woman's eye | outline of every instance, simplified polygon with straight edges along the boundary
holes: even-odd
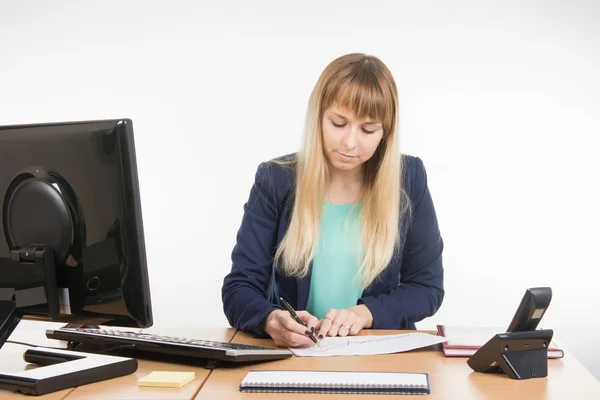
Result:
[[[338,128],[341,128],[345,126],[347,124],[343,123],[339,124],[333,121],[331,121],[333,125],[334,126]]]
[[[370,131],[372,130],[368,130],[364,128],[362,129],[365,134],[373,134],[375,131],[374,130]]]

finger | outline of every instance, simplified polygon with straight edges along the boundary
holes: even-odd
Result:
[[[323,336],[336,336],[339,325],[336,321],[339,310],[331,309],[333,310],[329,310],[323,320],[320,332]]]
[[[281,334],[276,336],[273,340],[278,347],[293,348],[307,347],[311,347],[315,344],[310,340],[303,336],[296,333],[285,330]]]
[[[293,330],[299,326],[302,327],[301,332],[303,333],[307,332],[307,328],[297,323],[286,311],[276,312],[273,318],[268,321],[266,330],[267,330],[276,345],[282,347],[306,347],[314,345],[314,343],[306,334],[299,334]]]
[[[281,336],[283,340],[283,346],[288,347],[309,347],[315,344],[306,334],[299,334],[293,331],[291,331],[284,327],[282,327],[282,334]]]
[[[333,320],[328,335],[333,336],[331,337],[340,335],[340,333],[342,326],[345,321],[349,319],[350,316],[348,311],[346,310],[339,310],[339,311]]]
[[[316,317],[312,316],[311,316],[309,320],[307,322],[307,326],[313,333],[313,334],[315,333],[317,328],[317,323],[318,325],[319,321]]]
[[[349,332],[350,333],[348,334],[353,336],[358,334],[363,328],[363,327],[362,323],[358,322],[355,322],[351,327]]]
[[[299,323],[293,318],[288,314],[282,316],[281,320],[279,320],[281,326],[285,328],[286,333],[285,338],[286,342],[292,347],[303,347],[307,345],[313,345],[314,343],[310,338],[313,333],[312,331],[302,324]]]
[[[322,325],[323,320],[318,320],[318,321],[315,326],[315,332],[317,332],[318,333]]]
[[[334,325],[339,322],[338,330],[337,332],[338,336],[347,336],[350,332],[350,330],[354,322],[357,321],[357,317],[354,312],[347,309],[340,311],[335,320]]]
[[[278,315],[278,320],[279,324],[287,329],[287,330],[298,333],[304,333],[307,329],[305,326],[297,322],[289,313],[286,312]]]
[[[358,315],[352,308],[343,311],[348,311],[348,317],[342,325],[343,329],[340,329],[341,335],[357,335],[364,327],[365,320]]]
[[[308,337],[310,336],[298,334],[294,332],[293,334],[292,332],[290,339],[288,340],[289,346],[290,347],[311,347],[315,345],[315,343]]]
[[[332,322],[332,323],[328,333],[328,336],[334,337],[338,335],[340,326],[342,325],[340,323],[337,319]]]
[[[317,339],[318,338],[320,340],[324,338],[327,334],[331,326],[332,319],[326,315],[322,320],[320,320]]]
[[[364,323],[365,323],[364,319],[352,311],[350,309],[350,316],[343,325],[344,325],[348,332],[347,335],[357,335],[364,327]]]
[[[345,322],[341,324],[338,331],[338,335],[344,337],[348,335],[349,334],[352,327],[352,323],[346,322]]]
[[[299,317],[313,333],[316,331],[316,328],[319,321],[316,317],[306,311],[300,311],[296,313]]]

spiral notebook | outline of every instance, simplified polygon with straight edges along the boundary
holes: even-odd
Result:
[[[370,394],[430,394],[429,378],[427,373],[377,372],[329,371],[314,371],[290,370],[286,371],[266,370],[252,370],[245,377],[240,385],[240,392],[278,392],[301,393],[337,393]]]

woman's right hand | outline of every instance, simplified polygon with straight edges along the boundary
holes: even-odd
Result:
[[[305,311],[297,311],[296,313],[301,320],[307,325],[305,326],[299,323],[291,316],[289,312],[282,310],[274,310],[265,319],[265,331],[273,340],[276,345],[280,347],[294,348],[299,347],[312,347],[314,343],[309,336],[311,332],[314,334],[314,329],[318,322],[318,319]]]

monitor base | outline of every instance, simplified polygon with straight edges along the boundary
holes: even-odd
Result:
[[[40,395],[130,374],[136,371],[138,364],[136,359],[132,358],[86,353],[69,350],[53,349],[41,347],[25,350],[24,357],[25,362],[41,365],[41,367],[14,373],[0,373],[0,389],[19,392],[32,395]],[[3,346],[22,318],[22,310],[18,308],[15,301],[5,300],[0,300],[0,348]]]
[[[0,373],[0,389],[19,392],[31,395],[42,395],[87,384],[132,374],[137,370],[138,364],[136,359],[131,358],[85,353],[68,350],[49,349],[41,347],[33,349],[28,349],[24,354],[24,361],[41,365],[41,367],[14,373]]]

